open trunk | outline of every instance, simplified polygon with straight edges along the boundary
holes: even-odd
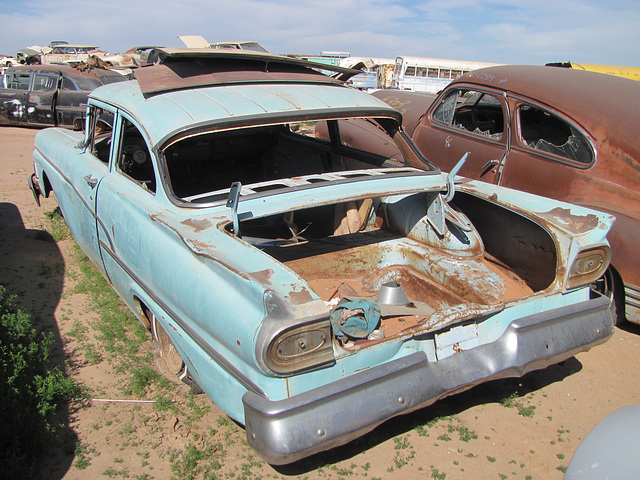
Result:
[[[430,193],[372,198],[304,209],[240,222],[242,237],[298,274],[331,310],[344,301],[370,300],[380,305],[381,319],[371,334],[361,338],[335,332],[345,348],[357,348],[392,338],[438,330],[468,319],[478,319],[501,310],[510,301],[521,299],[549,286],[555,279],[556,262],[554,242],[548,233],[530,220],[491,203],[464,193],[458,193],[454,201],[455,210],[446,204],[446,231],[443,236],[435,232],[428,217],[428,205],[438,197]]]

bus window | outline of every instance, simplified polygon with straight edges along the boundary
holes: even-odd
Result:
[[[417,70],[416,76],[419,77],[426,77],[427,75],[427,68],[425,67],[418,67]]]
[[[416,72],[416,67],[412,66],[408,66],[405,72],[405,76],[415,76]]]
[[[436,68],[429,68],[428,71],[428,77],[433,78],[438,78],[439,74],[439,70]]]

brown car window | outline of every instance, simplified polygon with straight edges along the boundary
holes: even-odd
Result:
[[[521,105],[518,111],[518,120],[520,131],[520,137],[526,146],[542,152],[554,154],[583,164],[590,164],[594,158],[594,153],[585,135],[567,122],[548,112],[530,105]]]
[[[504,128],[504,112],[498,97],[485,92],[460,89],[455,89],[443,99],[433,115],[433,121],[497,140],[502,139]]]

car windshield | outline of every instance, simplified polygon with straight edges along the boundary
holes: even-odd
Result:
[[[357,119],[328,120],[270,125],[205,133],[175,141],[163,151],[162,155],[168,176],[168,188],[172,194],[183,202],[204,203],[218,201],[226,197],[232,183],[240,181],[243,185],[260,184],[251,191],[255,193],[287,187],[283,179],[341,171],[388,167],[402,167],[419,163],[424,170],[437,170],[424,161],[398,132],[396,123],[390,119]],[[365,128],[371,143],[368,150],[354,141],[354,124],[360,131]]]
[[[259,44],[255,42],[249,42],[241,44],[243,49],[248,50],[250,50],[264,52],[268,53],[268,50],[267,50]]]

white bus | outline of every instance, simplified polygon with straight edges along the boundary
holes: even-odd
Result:
[[[494,63],[485,63],[469,61],[420,57],[398,56],[396,59],[395,69],[391,87],[395,89],[415,91],[430,93],[434,94],[440,91],[451,81],[464,73],[480,68],[498,65]]]
[[[356,75],[350,79],[347,83],[352,86],[364,90],[368,90],[382,88],[390,88],[391,84],[391,75],[387,75],[389,79],[388,83],[384,83],[385,72],[392,73],[395,66],[395,60],[391,58],[353,57],[349,57],[340,59],[340,66],[348,68],[355,68],[362,69],[362,73]]]

